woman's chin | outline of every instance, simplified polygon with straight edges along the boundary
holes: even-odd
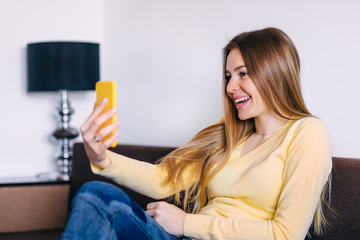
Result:
[[[238,118],[243,121],[247,120],[251,118],[250,116],[246,114],[238,113]]]

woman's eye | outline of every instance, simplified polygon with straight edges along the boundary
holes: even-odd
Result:
[[[231,77],[232,76],[226,75],[225,76],[226,83],[228,83],[230,81]]]
[[[244,77],[248,75],[249,74],[245,72],[241,72],[239,73],[240,77]]]

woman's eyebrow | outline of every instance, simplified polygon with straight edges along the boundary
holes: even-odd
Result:
[[[234,68],[234,72],[244,67],[247,67],[245,65],[241,65],[239,66],[238,66]],[[225,72],[230,73],[228,70],[225,70]]]

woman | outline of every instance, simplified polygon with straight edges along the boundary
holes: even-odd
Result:
[[[300,87],[300,63],[297,51],[289,37],[279,29],[267,28],[261,30],[242,33],[232,39],[224,49],[224,67],[223,86],[225,115],[223,119],[199,132],[189,143],[164,157],[159,165],[153,165],[125,157],[106,150],[119,135],[115,134],[104,142],[99,141],[119,126],[119,123],[100,130],[99,126],[114,114],[114,110],[101,114],[106,103],[106,99],[97,107],[81,127],[86,151],[91,161],[92,170],[96,173],[112,178],[119,183],[155,199],[161,199],[172,196],[183,208],[164,202],[156,202],[148,204],[146,213],[118,188],[97,182],[88,183],[80,189],[73,203],[68,225],[63,236],[64,239],[80,236],[96,239],[178,239],[183,237],[195,239],[304,239],[312,222],[316,232],[320,233],[325,221],[322,214],[323,190],[331,170],[331,154],[327,132],[323,123],[309,113],[305,106]]]

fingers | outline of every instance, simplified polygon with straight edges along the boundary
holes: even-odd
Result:
[[[121,124],[118,120],[117,122],[111,124],[99,129],[96,133],[95,136],[95,140],[97,140],[99,142],[107,136],[113,132],[115,133],[115,132],[120,125]]]
[[[153,202],[148,204],[146,208],[146,212],[152,213],[148,215],[154,216],[155,214],[156,213],[160,211],[163,207],[167,207],[164,205],[168,205],[169,203],[163,201],[159,201],[157,202]]]
[[[91,125],[89,126],[88,131],[92,133],[97,132],[100,127],[108,120],[117,113],[117,109],[110,109],[93,120]]]
[[[95,134],[94,135],[90,134],[86,134],[84,137],[84,142],[86,142],[90,147],[93,152],[97,155],[101,155],[107,149],[117,140],[119,136],[119,132],[115,130],[122,124],[118,121],[116,122],[111,124],[103,128]],[[102,142],[102,141],[106,136],[107,138],[106,140]]]
[[[102,127],[102,125],[116,114],[117,110],[113,109],[103,112],[108,102],[105,97],[98,105],[94,104],[94,110],[80,128],[81,133],[83,138],[86,152],[89,158],[95,165],[99,166],[103,166],[108,165],[110,161],[105,161],[110,159],[106,158],[105,150],[107,149],[114,143],[119,136],[119,132],[115,131],[120,125],[120,122],[116,122],[106,126]]]
[[[117,140],[119,136],[119,132],[115,132],[114,134],[102,143],[103,148],[107,149]]]
[[[166,202],[156,202],[152,203],[148,203],[146,213],[150,216],[165,229],[165,231],[173,235],[183,235],[184,233],[184,223],[186,215],[186,212],[175,206]]]
[[[153,202],[148,204],[146,209],[146,213],[153,218],[156,217],[157,213],[157,206],[159,205],[158,203],[160,202]]]
[[[84,140],[84,142],[90,143],[95,139],[101,140],[104,137],[110,133],[114,130],[119,126],[119,123],[111,124],[103,128],[97,133],[100,127],[108,120],[113,116],[116,114],[117,110],[116,109],[112,109],[99,116],[91,122],[86,123],[90,125],[86,126],[82,126],[80,129]]]
[[[155,209],[159,202],[152,202],[148,204],[146,208],[147,210],[154,209]]]
[[[83,131],[87,131],[88,129],[91,125],[94,120],[95,119],[102,113],[104,109],[108,102],[107,98],[104,98],[100,103],[99,105],[94,104],[93,112],[90,115],[85,121],[80,128],[82,132]]]
[[[96,104],[95,102],[94,110],[90,116],[90,118],[95,118],[101,114],[105,107],[108,103],[108,99],[106,98],[105,98],[98,104],[100,105],[96,105]]]

